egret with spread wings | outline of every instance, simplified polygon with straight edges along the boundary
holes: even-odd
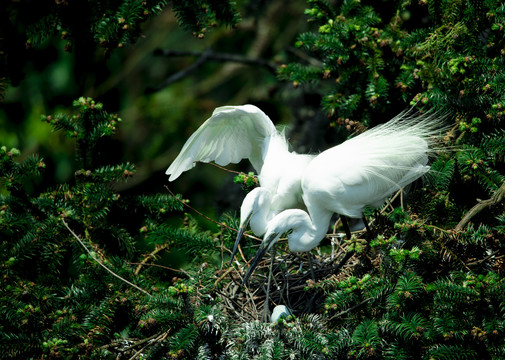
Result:
[[[214,162],[222,166],[239,162],[243,159],[248,159],[258,175],[260,187],[256,188],[247,194],[241,206],[240,217],[240,226],[232,254],[233,259],[244,231],[249,224],[254,234],[260,236],[264,234],[268,223],[275,215],[284,210],[303,206],[302,198],[301,179],[307,166],[314,156],[298,154],[290,151],[284,132],[277,129],[267,115],[258,108],[252,105],[228,106],[216,108],[211,117],[202,124],[191,136],[185,144],[177,157],[165,173],[169,176],[169,181],[174,181],[184,172],[193,168],[196,162]]]

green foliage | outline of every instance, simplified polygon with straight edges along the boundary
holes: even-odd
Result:
[[[338,358],[345,355],[346,348],[349,346],[348,333],[344,331],[337,332],[329,331],[320,317],[316,315],[308,315],[300,318],[292,317],[280,320],[275,324],[262,323],[257,321],[243,324],[234,328],[231,333],[225,334],[229,342],[229,350],[226,358],[233,359],[290,359],[294,358],[313,359]]]
[[[123,196],[116,192],[115,184],[133,177],[135,169],[131,164],[101,165],[96,153],[99,142],[114,134],[119,118],[105,111],[102,104],[82,97],[74,103],[75,113],[43,116],[42,119],[76,140],[78,168],[72,183],[59,185],[46,189],[37,187],[37,178],[44,175],[45,163],[35,155],[19,162],[15,159],[21,153],[16,149],[0,148],[0,175],[3,192],[0,198],[1,265],[4,285],[0,299],[0,315],[7,320],[0,325],[1,358],[24,358],[44,356],[49,358],[108,357],[113,352],[100,347],[111,343],[120,348],[127,338],[163,333],[168,327],[174,335],[164,345],[168,352],[194,354],[202,343],[199,326],[194,325],[195,306],[191,299],[195,286],[176,277],[172,281],[173,286],[166,286],[168,281],[149,265],[169,250],[177,250],[191,255],[196,263],[210,257],[215,244],[210,236],[195,229],[170,225],[167,221],[172,213],[182,211],[182,199],[167,195]],[[193,274],[192,281],[200,281],[201,277]]]
[[[172,5],[180,24],[192,31],[194,35],[202,38],[209,27],[216,27],[218,22],[226,25],[235,26],[239,20],[239,16],[234,7],[234,3],[228,1],[210,0],[195,0],[191,1],[181,0],[175,0]]]
[[[252,172],[247,173],[249,174],[241,173],[234,177],[234,183],[241,184],[243,188],[244,189],[249,191],[251,190],[259,184],[258,177]]]
[[[0,49],[2,53],[0,60],[0,101],[8,84],[17,84],[21,78],[22,66],[28,57],[34,56],[27,50],[39,47],[54,37],[60,37],[64,42],[65,51],[77,51],[81,56],[93,54],[96,48],[101,48],[107,56],[115,49],[134,43],[142,34],[141,25],[167,8],[169,1],[165,0],[77,1],[64,0],[48,1],[29,0],[20,2],[12,1],[5,2],[0,20]],[[193,31],[195,36],[202,37],[209,28],[221,25],[235,26],[239,20],[235,4],[229,1],[203,0],[193,0],[191,1],[172,1],[172,9],[182,25],[189,30]],[[7,41],[7,34],[11,37]]]
[[[317,0],[309,0],[306,13],[315,31],[300,34],[296,45],[312,58],[309,64],[292,63],[279,67],[279,78],[292,81],[297,86],[307,83],[317,83],[319,92],[323,96],[322,104],[332,121],[339,123],[346,118],[367,123],[375,116],[392,108],[405,107],[408,103],[426,105],[455,114],[463,114],[466,119],[482,119],[489,124],[502,119],[504,94],[502,85],[505,73],[502,53],[505,46],[503,33],[504,7],[500,1],[472,1],[468,2],[448,1],[390,1],[378,3],[351,0],[333,3]]]
[[[498,189],[505,181],[505,175],[495,168],[502,167],[505,162],[505,146],[503,145],[505,141],[505,132],[501,130],[490,134],[484,134],[479,144],[465,146],[458,154],[458,161],[463,179],[470,181],[478,182],[488,193],[492,193]]]
[[[0,358],[95,359],[124,358],[175,359],[502,359],[505,355],[504,205],[505,132],[502,128],[505,103],[504,38],[505,6],[499,1],[328,1],[310,0],[306,13],[314,29],[299,35],[296,46],[304,55],[279,67],[279,78],[292,82],[296,90],[313,91],[321,96],[330,131],[335,131],[336,125],[359,131],[410,104],[448,114],[454,126],[438,143],[443,152],[431,162],[431,173],[423,187],[415,183],[408,199],[409,206],[392,210],[390,214],[370,212],[375,237],[365,240],[358,235],[338,245],[355,255],[339,272],[292,288],[290,282],[272,284],[288,306],[301,291],[311,306],[294,307],[294,315],[271,324],[253,320],[264,300],[261,286],[250,291],[238,287],[241,269],[221,267],[234,240],[238,219],[224,215],[218,233],[203,232],[189,214],[182,214],[186,201],[177,195],[120,193],[118,185],[136,176],[134,164],[110,162],[107,147],[122,119],[106,111],[102,104],[84,96],[73,102],[74,110],[41,117],[43,121],[76,142],[74,177],[67,183],[46,185],[41,181],[52,169],[37,155],[21,158],[19,150],[0,146],[0,266],[3,281],[0,293]],[[96,44],[109,50],[136,41],[141,23],[164,8],[166,1],[87,2],[82,22],[71,23],[78,5],[58,0],[50,5],[42,3],[29,22],[22,20],[30,46],[38,46],[57,33],[68,42],[66,49],[94,53]],[[172,1],[172,7],[180,24],[200,37],[217,22],[233,26],[238,20],[231,1]],[[9,23],[26,15],[29,1],[9,3]],[[249,189],[257,185],[257,178],[252,173],[238,175],[234,181]],[[241,242],[246,259],[255,251],[256,238]],[[288,260],[278,266],[290,280],[296,271]],[[327,244],[322,244],[320,257],[327,257]],[[241,306],[249,296],[254,307]],[[184,270],[175,264],[188,263]]]

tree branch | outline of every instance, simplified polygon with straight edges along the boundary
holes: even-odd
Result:
[[[132,283],[127,280],[116,274],[106,266],[91,253],[91,252],[85,245],[79,237],[68,225],[65,221],[64,219],[61,219],[64,225],[74,237],[81,245],[86,251],[90,257],[94,260],[102,267],[112,275],[117,278],[124,282],[140,291],[149,296],[151,296],[152,295],[145,290]]]
[[[206,49],[203,53],[199,53],[199,58],[192,64],[186,68],[170,76],[163,82],[154,89],[148,89],[146,92],[149,94],[158,91],[179,80],[187,76],[193,72],[197,69],[207,61],[210,55],[211,51],[210,49]]]
[[[155,51],[155,55],[159,55],[167,57],[199,57],[193,64],[182,70],[170,76],[162,83],[155,88],[147,90],[148,93],[156,92],[181,79],[187,76],[209,60],[224,62],[232,62],[255,66],[261,66],[266,68],[273,73],[276,73],[277,68],[274,63],[267,60],[255,58],[249,58],[238,54],[220,53],[215,53],[208,47],[204,52],[190,51],[165,50],[159,49]]]
[[[214,52],[210,49],[206,49],[204,52],[190,51],[162,50],[161,49],[154,52],[156,55],[160,55],[168,57],[185,57],[189,56],[196,57],[200,57],[206,54],[206,59],[209,60],[224,62],[233,62],[240,63],[248,65],[257,66],[261,66],[265,67],[269,70],[274,73],[277,71],[277,66],[273,62],[266,60],[258,58],[251,58],[241,55],[237,54],[225,53],[218,53]]]
[[[455,229],[456,231],[460,230],[467,225],[467,224],[473,217],[486,208],[497,204],[502,201],[502,200],[505,195],[505,183],[503,183],[499,189],[497,189],[490,199],[480,201],[467,212],[460,222],[456,225]]]

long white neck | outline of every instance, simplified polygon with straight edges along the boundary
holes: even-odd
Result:
[[[331,218],[331,214],[318,214],[318,216],[313,216],[311,217],[307,215],[307,219],[310,223],[305,222],[305,224],[299,227],[293,227],[293,233],[288,238],[289,246],[291,251],[308,251],[318,246],[322,239],[325,237],[328,230]],[[299,233],[299,237],[297,241],[289,241],[290,237],[295,240],[298,236]]]
[[[319,244],[326,234],[331,218],[331,213],[322,213],[312,219],[305,211],[298,209],[290,209],[282,212],[273,218],[269,224],[265,238],[269,232],[274,232],[280,235],[282,233],[289,230],[293,231],[288,237],[288,242],[290,250],[296,252],[300,251],[303,252],[311,250]]]
[[[249,223],[251,228],[255,235],[260,236],[264,234],[266,230],[268,222],[272,219],[275,214],[271,210],[271,195],[269,190],[263,187],[257,187],[248,193],[244,199],[241,208],[241,226],[247,226],[247,219],[250,217]]]

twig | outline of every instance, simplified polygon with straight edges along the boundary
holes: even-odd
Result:
[[[153,252],[152,252],[145,257],[138,265],[134,274],[137,275],[139,274],[143,266],[146,265],[150,258],[154,258],[157,253],[167,248],[168,246],[168,244],[164,244],[166,245],[158,246],[156,247]]]
[[[497,251],[496,251],[486,257],[482,259],[467,263],[466,265],[469,266],[473,266],[478,265],[490,259],[500,252],[499,250]],[[494,259],[499,259],[505,257],[505,255],[500,255],[502,256],[498,256]]]
[[[216,167],[227,172],[240,175],[240,174],[244,173],[243,172],[231,170],[219,165],[214,163],[215,162],[210,162],[206,164],[208,164]],[[257,178],[258,178],[258,175],[252,175],[252,177]]]
[[[209,48],[202,53],[199,54],[200,56],[195,62],[186,68],[170,76],[164,81],[154,89],[149,89],[145,92],[152,93],[158,91],[179,80],[187,76],[194,71],[199,67],[206,62],[209,57],[211,52]]]
[[[152,336],[147,340],[153,340],[154,343],[160,341],[164,340],[167,337],[170,330],[160,334],[155,335],[154,341]],[[146,345],[136,352],[133,356],[129,358],[129,360],[133,360],[140,355],[141,355],[144,350],[149,346],[151,346],[151,344],[146,344]]]
[[[158,267],[164,269],[170,270],[171,271],[184,273],[186,275],[191,279],[193,279],[189,274],[188,272],[182,269],[177,269],[170,267],[158,264],[150,263],[144,263],[132,262],[128,262],[128,264],[135,265],[140,265]]]
[[[158,333],[146,338],[139,340],[134,343],[123,349],[122,348],[122,352],[125,352],[132,349],[149,341],[158,337],[161,333]]]
[[[64,225],[75,238],[87,252],[90,257],[94,260],[107,271],[112,275],[117,278],[124,282],[140,291],[149,296],[153,296],[150,293],[116,274],[106,266],[97,258],[91,253],[91,252],[85,245],[79,237],[67,224],[64,219],[61,219]]]
[[[363,305],[368,302],[372,300],[374,298],[367,298],[361,302],[343,311],[332,316],[329,320],[330,321],[336,318],[346,314]]]
[[[155,54],[164,56],[169,57],[184,57],[188,56],[197,57],[201,57],[206,53],[206,60],[209,60],[225,62],[232,62],[246,64],[246,65],[261,66],[265,67],[269,70],[274,73],[278,70],[275,64],[267,60],[256,58],[250,58],[240,55],[236,54],[224,53],[218,53],[214,52],[207,48],[204,53],[195,51],[186,51],[164,50],[159,50],[155,51]]]
[[[460,230],[476,215],[487,207],[493,206],[502,201],[502,200],[505,195],[505,181],[498,190],[497,189],[490,199],[480,201],[467,212],[460,222],[456,225],[455,229],[456,231]]]
[[[234,270],[234,269],[235,268],[231,267],[223,273],[219,278],[217,278],[214,284],[214,287],[217,287],[218,283],[226,277],[230,272]]]

